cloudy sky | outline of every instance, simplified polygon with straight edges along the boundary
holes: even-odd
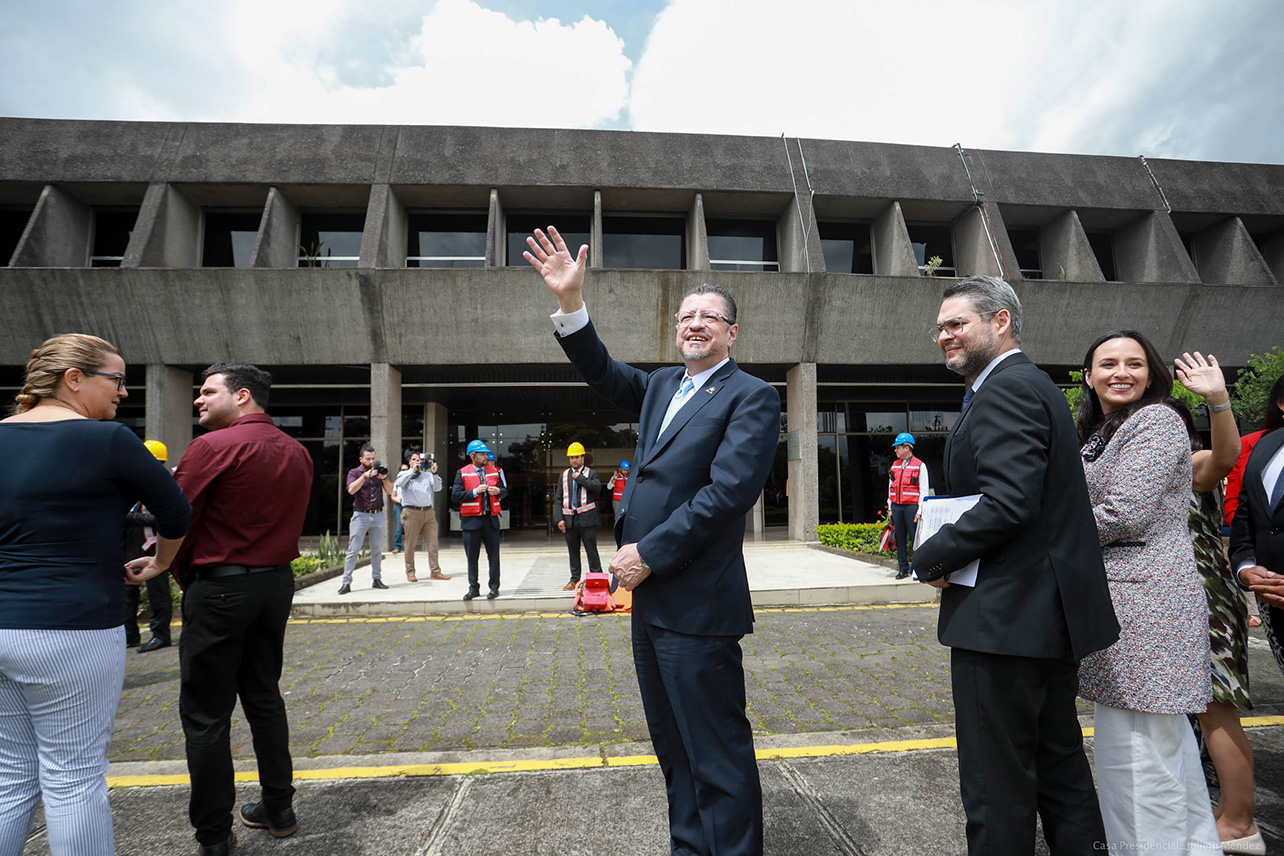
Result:
[[[46,0],[10,0],[0,10],[0,115],[91,119],[528,126],[796,136],[1001,149],[1284,163],[1284,3],[1273,0],[599,0]]]

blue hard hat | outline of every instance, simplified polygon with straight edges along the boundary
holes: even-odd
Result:
[[[625,460],[620,462],[619,468],[623,471],[627,472],[631,469],[629,461]]]
[[[483,441],[478,439],[469,442],[466,448],[466,452],[469,454],[477,452],[489,453],[489,449]]]
[[[488,450],[487,453],[487,457],[488,461],[492,461],[496,460],[495,454]]]
[[[900,432],[895,438],[892,446],[897,446],[905,444],[912,446],[915,446],[915,439],[913,435],[907,432]]]

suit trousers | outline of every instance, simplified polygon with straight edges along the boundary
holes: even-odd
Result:
[[[270,813],[290,808],[294,791],[286,710],[279,688],[283,659],[283,642],[294,591],[293,575],[285,569],[236,576],[195,580],[187,587],[182,603],[183,631],[179,638],[180,672],[179,712],[186,740],[186,755],[191,781],[189,815],[199,843],[206,846],[228,839],[235,796],[229,734],[231,717],[238,696],[251,731],[264,804]]]
[[[692,636],[648,624],[635,616],[632,620],[632,645],[639,685],[651,739],[665,779],[668,799],[671,853],[675,856],[761,856],[763,849],[762,792],[747,713],[742,653],[739,636]]]
[[[422,509],[418,508],[404,507],[399,521],[403,527],[405,567],[408,575],[416,574],[415,555],[418,540],[422,533],[428,557],[429,567],[432,573],[441,573],[439,558],[438,522],[433,508]]]
[[[1075,706],[1078,684],[1078,665],[1073,661],[1006,656],[953,648],[951,652],[951,678],[955,707],[961,796],[967,818],[968,853],[972,856],[1015,856],[1035,853],[1036,816],[1042,820],[1044,835],[1052,856],[1104,852],[1105,832]]]
[[[500,584],[500,559],[499,555],[500,537],[498,521],[489,515],[482,517],[482,526],[477,529],[462,529],[462,536],[467,562],[469,591],[479,591],[479,561],[481,546],[485,545],[489,566],[489,590],[498,592]]]
[[[917,524],[914,518],[918,512],[918,504],[909,504],[891,503],[890,508],[897,544],[898,564],[900,570],[905,571],[910,568],[909,555],[912,550],[912,545],[916,532]]]
[[[170,626],[172,617],[172,606],[170,582],[170,574],[166,572],[149,579],[145,582],[151,613],[149,624],[151,635],[167,643],[171,642]],[[125,585],[124,590],[124,620],[127,644],[133,646],[140,642],[137,622],[140,603],[141,585]]]
[[[582,544],[587,555],[590,572],[602,572],[601,564],[597,546],[597,527],[583,524],[580,515],[570,515],[564,519],[566,530],[564,534],[570,558],[570,577],[572,581],[579,581],[581,577],[580,545]]]

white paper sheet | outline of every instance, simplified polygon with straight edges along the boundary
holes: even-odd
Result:
[[[981,499],[981,494],[958,497],[930,496],[920,499],[920,511],[921,517],[917,528],[914,548],[938,532],[942,526],[955,522]],[[945,576],[952,585],[976,586],[979,567],[979,559],[973,561],[961,569]]]

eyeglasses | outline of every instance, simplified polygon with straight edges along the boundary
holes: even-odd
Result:
[[[125,387],[126,376],[122,374],[106,373],[98,371],[84,371],[83,374],[105,377],[114,380],[116,383],[117,391],[123,391]]]
[[[688,327],[693,323],[698,316],[702,323],[706,325],[711,325],[719,321],[725,322],[730,326],[733,322],[729,318],[713,310],[707,310],[699,312],[691,311],[683,313],[675,314],[676,324],[678,328]]]
[[[933,325],[928,328],[928,334],[932,342],[938,341],[942,332],[947,332],[952,337],[958,335],[966,325],[967,318],[983,317],[997,314],[997,312],[987,312],[955,317],[941,324]]]

